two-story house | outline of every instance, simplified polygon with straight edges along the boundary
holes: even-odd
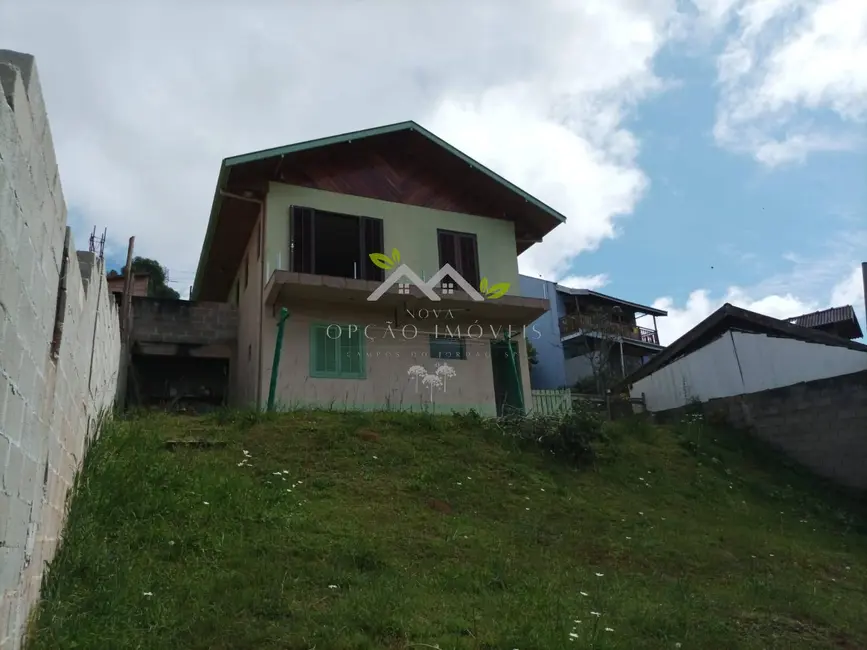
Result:
[[[473,409],[490,415],[529,402],[530,383],[523,329],[548,309],[548,301],[520,295],[517,256],[565,220],[563,216],[411,121],[227,158],[222,164],[192,296],[194,300],[229,301],[239,305],[238,351],[232,365],[234,403],[264,406],[269,392],[281,308],[288,309],[275,384],[277,401],[284,406],[330,406],[362,409],[435,407],[438,411]]]
[[[656,318],[667,316],[666,311],[620,299],[591,290],[569,288],[547,280],[521,275],[520,282],[522,295],[544,299],[550,308],[530,327],[528,338],[536,350],[537,362],[531,371],[531,385],[537,389],[553,389],[587,383],[589,388],[596,376],[603,372],[613,379],[623,379],[663,349],[659,342]]]

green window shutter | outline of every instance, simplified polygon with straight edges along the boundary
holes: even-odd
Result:
[[[340,336],[337,336],[337,325],[313,324],[311,328],[310,353],[310,376],[321,378],[365,378],[365,356],[362,331],[355,330],[350,337],[350,329],[348,325],[340,326]]]
[[[339,359],[340,363],[340,376],[350,378],[364,378],[365,374],[365,355],[363,333],[360,328],[351,333],[348,325],[342,328],[339,341],[340,347]]]

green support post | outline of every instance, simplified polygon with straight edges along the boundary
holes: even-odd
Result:
[[[515,353],[513,349],[511,338],[508,337],[504,330],[503,339],[507,344],[509,352],[509,356],[515,376],[519,393],[520,404],[522,412],[526,412],[523,390],[523,385],[517,367],[515,360]]]
[[[281,354],[285,323],[289,316],[289,311],[285,308],[281,308],[277,325],[277,331],[272,369],[271,374],[267,407],[267,411],[272,413],[274,406],[279,365],[280,358]]]

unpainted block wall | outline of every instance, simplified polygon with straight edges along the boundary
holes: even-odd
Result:
[[[855,373],[744,395],[711,400],[702,405],[705,415],[718,414],[734,426],[749,429],[761,438],[779,448],[801,464],[819,474],[849,488],[867,491],[867,371]]]
[[[132,304],[132,338],[137,341],[148,342],[191,344],[233,343],[237,339],[238,323],[237,307],[229,303],[207,302],[197,302],[152,298],[134,297]]]
[[[99,413],[114,402],[120,353],[118,313],[108,291],[103,263],[89,253],[76,253],[66,225],[66,212],[48,123],[32,56],[0,50],[0,196],[0,648],[19,649],[29,613],[37,600],[45,563],[53,557],[63,525],[66,496]],[[65,302],[61,300],[62,318],[57,318],[61,270],[65,270]],[[57,321],[63,321],[59,345],[52,347]]]

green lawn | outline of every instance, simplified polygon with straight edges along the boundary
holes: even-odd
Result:
[[[577,468],[474,418],[386,413],[297,412],[274,416],[226,413],[196,418],[155,415],[111,423],[91,451],[72,506],[65,539],[46,580],[32,647],[39,649],[341,649],[464,648],[551,650],[562,648],[645,648],[720,649],[867,648],[867,534],[853,501],[772,460],[738,434],[713,429],[699,421],[659,428],[638,422],[607,425],[595,461]],[[221,448],[167,450],[163,442],[180,436],[225,441]]]

